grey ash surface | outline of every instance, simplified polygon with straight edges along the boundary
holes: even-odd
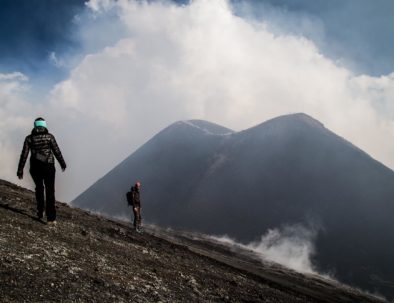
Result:
[[[150,228],[142,235],[135,233],[129,224],[105,218],[71,207],[63,203],[57,203],[58,219],[58,226],[49,226],[35,219],[35,205],[33,192],[0,179],[0,284],[1,302],[287,302],[384,302],[353,289],[316,277],[302,275],[273,264],[260,263],[246,253],[238,252],[203,239],[188,238],[187,233],[168,232],[160,229]]]

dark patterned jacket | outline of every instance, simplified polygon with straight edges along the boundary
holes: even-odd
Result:
[[[135,186],[133,186],[132,188],[131,186],[132,198],[133,205],[134,207],[138,207],[142,206],[140,204],[140,193],[139,189]]]
[[[50,164],[54,164],[54,155],[59,162],[62,169],[66,169],[66,164],[61,153],[54,136],[48,132],[48,130],[44,127],[35,127],[30,134],[25,139],[22,151],[20,157],[18,168],[18,173],[22,173],[30,150],[31,152],[30,162],[40,162]]]

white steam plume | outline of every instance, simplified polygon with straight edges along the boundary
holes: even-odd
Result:
[[[312,263],[311,259],[315,252],[314,243],[317,233],[314,229],[307,228],[301,225],[289,225],[277,230],[277,228],[268,230],[266,234],[262,235],[260,240],[245,245],[239,243],[227,236],[215,237],[210,237],[216,240],[231,245],[239,246],[253,251],[264,260],[269,260],[275,262],[302,273],[317,273]]]

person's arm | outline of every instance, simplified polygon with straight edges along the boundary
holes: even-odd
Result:
[[[29,145],[29,141],[28,137],[26,137],[24,142],[18,166],[17,175],[19,179],[23,179],[23,171],[25,164],[26,163],[30,148]]]
[[[67,168],[65,161],[59,148],[55,138],[52,134],[50,144],[51,144],[51,148],[63,171]]]
[[[131,189],[132,206],[134,209],[135,206],[135,192],[133,186]]]

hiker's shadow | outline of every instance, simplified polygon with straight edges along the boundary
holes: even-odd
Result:
[[[24,211],[24,210],[13,207],[8,204],[6,204],[0,203],[0,208],[1,208],[17,213],[28,217],[32,219],[33,220],[45,225],[45,222],[44,222],[36,217],[29,214]]]

